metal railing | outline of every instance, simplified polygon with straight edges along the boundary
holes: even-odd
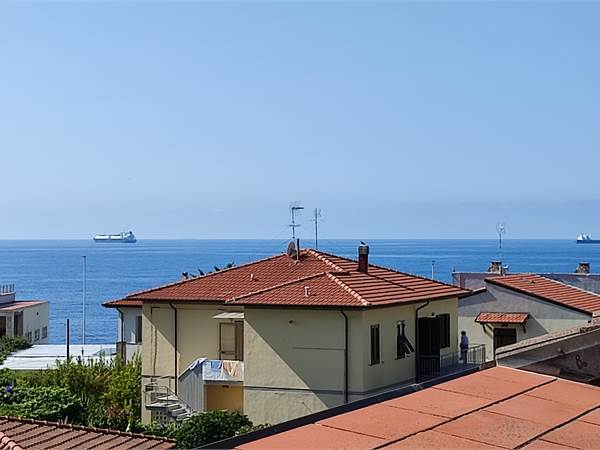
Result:
[[[144,386],[145,402],[146,407],[166,407],[170,405],[178,403],[193,412],[193,409],[172,390],[167,386],[154,383],[149,383]]]
[[[420,377],[436,377],[450,372],[459,370],[463,367],[471,367],[485,363],[485,345],[479,344],[471,346],[464,352],[461,351],[454,353],[439,356],[437,355],[419,355],[416,360],[417,366],[417,372]]]

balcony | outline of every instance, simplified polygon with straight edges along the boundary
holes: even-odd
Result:
[[[462,372],[479,366],[485,362],[485,346],[484,344],[470,346],[468,350],[463,354],[459,352],[440,356],[436,355],[421,355],[417,356],[417,372],[420,381],[435,378],[452,373]]]

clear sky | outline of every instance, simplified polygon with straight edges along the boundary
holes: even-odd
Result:
[[[140,238],[286,238],[289,201],[300,200],[305,207],[323,209],[322,235],[329,238],[494,238],[496,221],[506,221],[509,237],[573,238],[581,231],[600,237],[600,3],[282,2],[0,3],[0,238],[88,238],[95,234],[133,229]],[[304,237],[310,236],[308,214],[302,215]]]

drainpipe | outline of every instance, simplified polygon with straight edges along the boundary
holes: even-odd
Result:
[[[122,355],[121,356],[124,361],[126,360],[126,349],[122,348],[127,346],[124,343],[124,315],[121,309],[117,308],[118,314],[119,312],[120,324],[121,345],[122,349]]]
[[[419,315],[419,311],[424,308],[428,306],[430,302],[428,300],[427,302],[418,307],[415,311],[415,382],[419,382],[418,360],[419,352],[419,328],[418,323]]]
[[[349,391],[348,384],[349,386],[348,361],[348,317],[344,311],[340,310],[341,313],[344,317],[344,402],[346,405],[349,401]]]
[[[178,317],[177,308],[173,306],[173,304],[169,302],[169,306],[173,309],[174,313],[174,371],[175,377],[174,386],[175,394],[179,393],[178,392]]]

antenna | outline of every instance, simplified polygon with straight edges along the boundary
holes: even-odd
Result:
[[[496,225],[496,230],[498,235],[499,245],[500,250],[502,247],[502,237],[506,232],[506,224],[503,222],[498,222]]]
[[[83,259],[83,297],[82,320],[83,318],[82,325],[82,344],[85,345],[86,311],[86,299],[87,289],[86,285],[87,279],[87,270],[86,257],[84,254]]]
[[[293,202],[290,204],[291,218],[291,224],[289,225],[292,229],[292,238],[295,243],[296,239],[295,231],[296,227],[302,226],[300,224],[296,224],[295,219],[296,213],[298,213],[305,208],[299,204],[301,202],[295,201],[297,202]]]
[[[313,219],[315,227],[315,249],[318,250],[318,223],[321,218],[322,218],[321,211],[320,209],[315,208],[314,211],[314,217]]]

